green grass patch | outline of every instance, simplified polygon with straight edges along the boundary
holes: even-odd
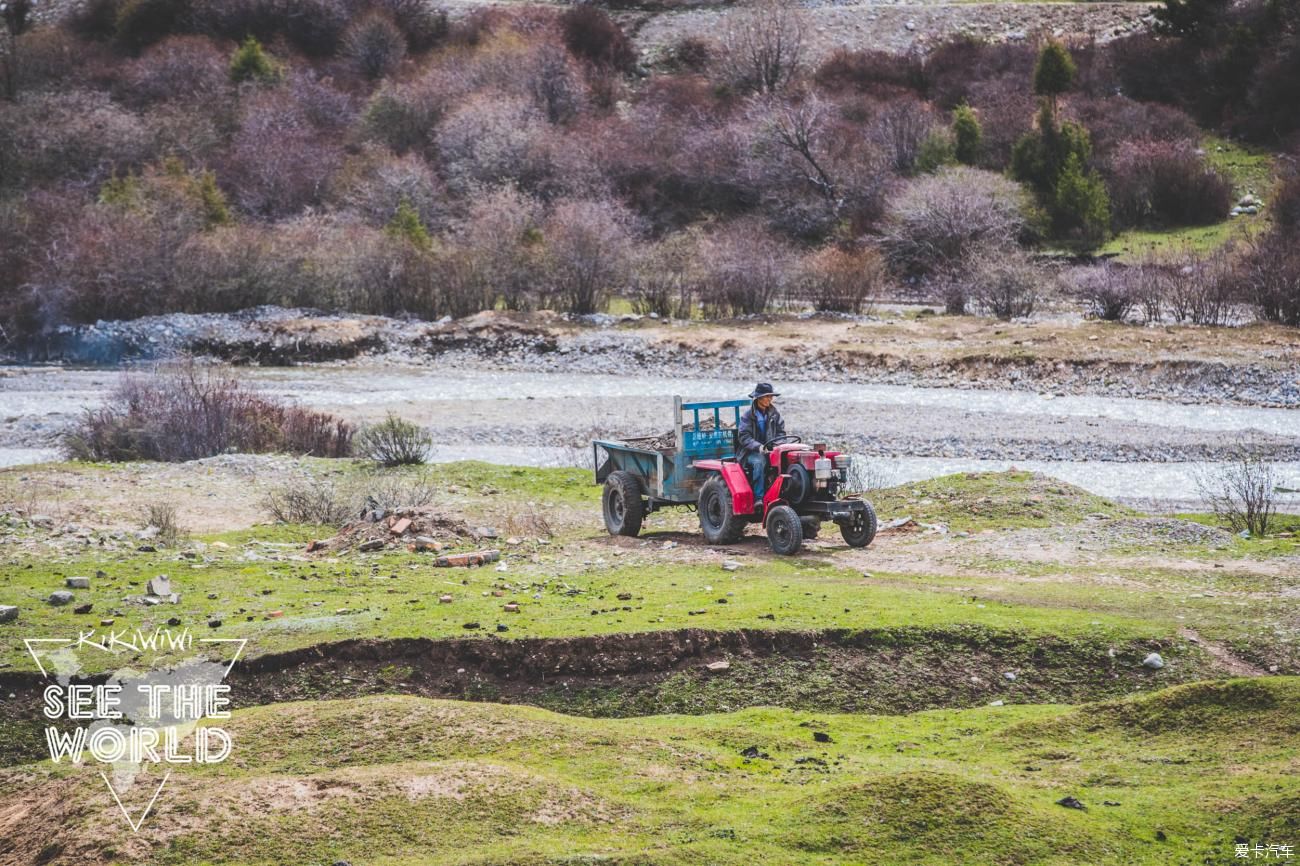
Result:
[[[152,842],[134,862],[240,864],[359,862],[397,866],[420,864],[749,864],[753,862],[816,864],[1138,864],[1232,862],[1236,836],[1254,843],[1292,843],[1297,798],[1285,783],[1295,764],[1300,723],[1300,679],[1271,678],[1180,686],[1125,700],[1085,706],[1009,706],[885,716],[824,714],[766,708],[706,716],[600,720],[565,717],[538,709],[393,697],[274,705],[240,711],[225,723],[237,747],[224,765],[180,768],[139,839]],[[3,772],[22,785],[5,787],[7,797],[78,803],[47,831],[80,854],[126,847],[130,829],[101,815],[112,807],[94,770],[44,764]],[[1080,800],[1083,811],[1057,805],[1066,796]]]

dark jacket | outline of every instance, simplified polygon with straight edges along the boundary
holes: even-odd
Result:
[[[766,434],[760,437],[755,416],[755,409],[752,403],[750,408],[741,415],[738,431],[738,442],[740,452],[759,451],[766,441],[786,435],[783,420],[775,405],[770,406],[766,414],[767,418]]]

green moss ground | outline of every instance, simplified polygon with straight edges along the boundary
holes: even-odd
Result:
[[[1294,844],[1300,811],[1292,782],[1300,724],[1300,681],[1291,677],[1190,684],[1134,698],[1072,708],[1048,705],[933,711],[904,717],[818,714],[770,708],[699,717],[661,716],[628,720],[573,719],[537,709],[390,697],[268,706],[239,712],[225,724],[237,743],[233,758],[218,766],[178,770],[143,831],[135,836],[106,819],[100,781],[93,771],[49,764],[0,772],[32,801],[55,795],[63,802],[60,855],[108,862],[129,849],[131,862],[169,864],[294,863],[439,864],[745,864],[753,862],[816,864],[1151,864],[1232,862],[1235,841]],[[1075,796],[1086,809],[1066,809],[1055,801]]]

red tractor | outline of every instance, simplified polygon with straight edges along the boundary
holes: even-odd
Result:
[[[871,504],[860,497],[845,495],[850,456],[819,443],[805,446],[798,436],[786,436],[767,442],[768,482],[762,503],[755,503],[752,487],[738,456],[736,434],[741,408],[750,405],[748,400],[685,403],[676,398],[674,440],[667,448],[654,438],[593,442],[597,483],[604,483],[602,503],[606,527],[612,535],[638,535],[645,515],[670,505],[696,508],[702,531],[709,544],[732,544],[740,539],[749,523],[761,523],[775,552],[783,555],[797,553],[805,539],[816,538],[823,521],[833,521],[850,547],[866,547],[876,535],[877,519]],[[722,412],[735,413],[729,427]]]

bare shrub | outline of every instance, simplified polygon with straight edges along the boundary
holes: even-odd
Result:
[[[363,128],[368,135],[386,144],[399,154],[414,150],[419,152],[432,151],[434,130],[457,94],[450,86],[445,75],[435,68],[418,79],[398,84],[388,80],[371,99],[363,113]]]
[[[363,76],[373,79],[384,78],[396,70],[405,56],[407,48],[406,39],[402,31],[387,15],[372,11],[350,26],[344,35],[343,44],[344,52]]]
[[[857,50],[838,48],[819,66],[815,74],[815,81],[821,87],[831,91],[838,91],[850,89],[887,97],[909,90],[919,91],[924,87],[922,59],[918,53],[910,53],[902,57],[895,53],[871,49]]]
[[[851,495],[861,495],[872,491],[890,488],[897,484],[897,471],[882,459],[853,455],[850,459],[844,493]]]
[[[419,53],[426,51],[445,41],[449,31],[448,16],[446,10],[437,7],[426,0],[375,0],[373,5],[387,13],[405,36],[408,47],[412,52]]]
[[[806,257],[803,262],[800,283],[801,292],[816,310],[860,314],[869,312],[875,298],[881,294],[888,277],[882,255],[875,248],[865,247],[855,250],[836,247],[827,247]]]
[[[1020,186],[997,174],[967,167],[954,167],[912,180],[890,204],[883,246],[892,265],[902,273],[923,274],[961,269],[975,251],[990,247],[1010,249],[1025,226],[1026,199]]]
[[[316,57],[326,57],[336,53],[355,8],[346,0],[191,0],[192,8],[191,19],[196,31],[238,42],[251,35],[264,45],[283,39],[303,53]]]
[[[1209,166],[1189,142],[1153,141],[1129,141],[1120,145],[1111,160],[1108,171],[1113,215],[1119,225],[1197,225],[1218,222],[1224,218],[1232,204],[1232,183]]]
[[[1250,300],[1256,307],[1261,318],[1293,326],[1300,326],[1300,239],[1288,235],[1280,228],[1251,241],[1241,261],[1241,279]]]
[[[354,449],[357,454],[380,465],[388,467],[424,464],[429,457],[433,442],[432,438],[427,430],[390,413],[384,421],[365,426],[355,438]]]
[[[701,302],[706,315],[715,316],[753,315],[766,312],[779,300],[788,296],[794,275],[795,255],[788,245],[770,235],[759,226],[744,220],[716,233],[706,241],[705,270],[702,280]]]
[[[147,505],[144,526],[145,530],[151,527],[158,531],[154,538],[157,542],[167,547],[175,547],[184,538],[186,534],[179,524],[176,507],[169,503],[152,503]]]
[[[559,22],[566,47],[575,56],[603,68],[629,73],[636,65],[636,52],[631,41],[603,9],[593,5],[582,4],[572,6],[560,16]]]
[[[221,175],[232,189],[234,201],[246,212],[267,217],[284,217],[321,202],[327,179],[342,161],[342,151],[339,143],[319,134],[292,97],[278,91],[259,94],[247,103],[239,128],[232,140]]]
[[[1078,276],[1076,283],[1077,291],[1088,307],[1089,314],[1104,321],[1124,321],[1141,303],[1140,283],[1130,268],[1110,262],[1106,262]]]
[[[437,496],[433,475],[427,470],[414,472],[384,470],[365,473],[341,479],[319,476],[304,472],[268,490],[262,500],[262,506],[274,520],[283,523],[341,527],[355,520],[366,511],[375,510],[390,512],[405,508],[420,508],[432,504]]]
[[[653,314],[666,318],[691,319],[695,309],[701,272],[696,260],[703,240],[697,231],[686,230],[669,236],[640,250],[632,267],[631,287],[634,311],[643,314]]]
[[[143,55],[129,63],[118,80],[115,90],[120,100],[137,105],[169,101],[195,102],[215,99],[228,88],[228,59],[207,38],[196,36],[173,36],[149,48]]]
[[[321,525],[339,527],[355,518],[360,510],[360,504],[351,493],[335,480],[304,475],[267,490],[262,501],[263,507],[272,518],[280,523]]]
[[[394,156],[383,148],[371,146],[348,160],[330,181],[329,199],[333,204],[360,214],[371,225],[385,225],[391,220],[404,200],[412,207],[425,227],[432,232],[440,232],[448,224],[450,207],[443,185],[424,160],[412,154]]]
[[[1042,269],[1034,265],[1023,252],[1010,248],[982,253],[970,267],[971,295],[981,312],[1005,320],[1030,316],[1040,296],[1047,293],[1048,276]]]
[[[573,313],[588,314],[602,308],[609,292],[623,287],[630,265],[631,240],[637,229],[633,214],[620,204],[605,200],[566,199],[556,203],[546,221],[544,228],[548,303]]]
[[[783,88],[801,73],[804,64],[806,23],[802,10],[779,0],[760,0],[755,5],[732,12],[724,24],[720,65],[723,73],[731,84],[742,89],[772,94]]]
[[[174,462],[191,460],[232,451],[248,453],[286,452],[328,457],[346,456],[350,449],[353,430],[351,424],[329,415],[281,403],[242,386],[230,372],[214,367],[201,367],[192,362],[169,368],[161,368],[145,376],[127,375],[101,408],[90,410],[64,435],[64,448],[70,459],[111,461],[152,460]]]
[[[1276,511],[1276,490],[1278,479],[1275,467],[1256,449],[1249,445],[1240,447],[1231,462],[1198,471],[1194,476],[1198,490],[1205,504],[1215,516],[1238,532],[1245,531],[1256,537],[1265,537]]]
[[[910,175],[916,172],[923,147],[938,123],[938,119],[924,102],[915,98],[904,98],[890,102],[877,116],[869,133],[886,155],[892,168],[900,174]]]
[[[525,511],[512,511],[507,515],[505,523],[506,530],[510,535],[535,538],[553,538],[556,531],[544,512],[537,510],[527,510]]]
[[[1163,304],[1175,321],[1203,325],[1220,325],[1226,323],[1231,313],[1236,289],[1236,278],[1233,272],[1230,250],[1219,250],[1204,256],[1188,251],[1165,258]]]
[[[549,172],[549,163],[542,137],[546,121],[529,99],[490,93],[478,93],[461,103],[445,117],[437,132],[437,146],[445,162],[449,184],[455,191],[466,192],[476,185],[490,186],[513,182],[524,188],[536,187]]]
[[[151,156],[153,148],[147,128],[140,118],[110,100],[107,94],[78,90],[66,92],[31,94],[12,104],[0,105],[0,185],[35,185],[56,179],[76,179],[92,184],[100,182],[115,170],[126,171],[141,164]]]

